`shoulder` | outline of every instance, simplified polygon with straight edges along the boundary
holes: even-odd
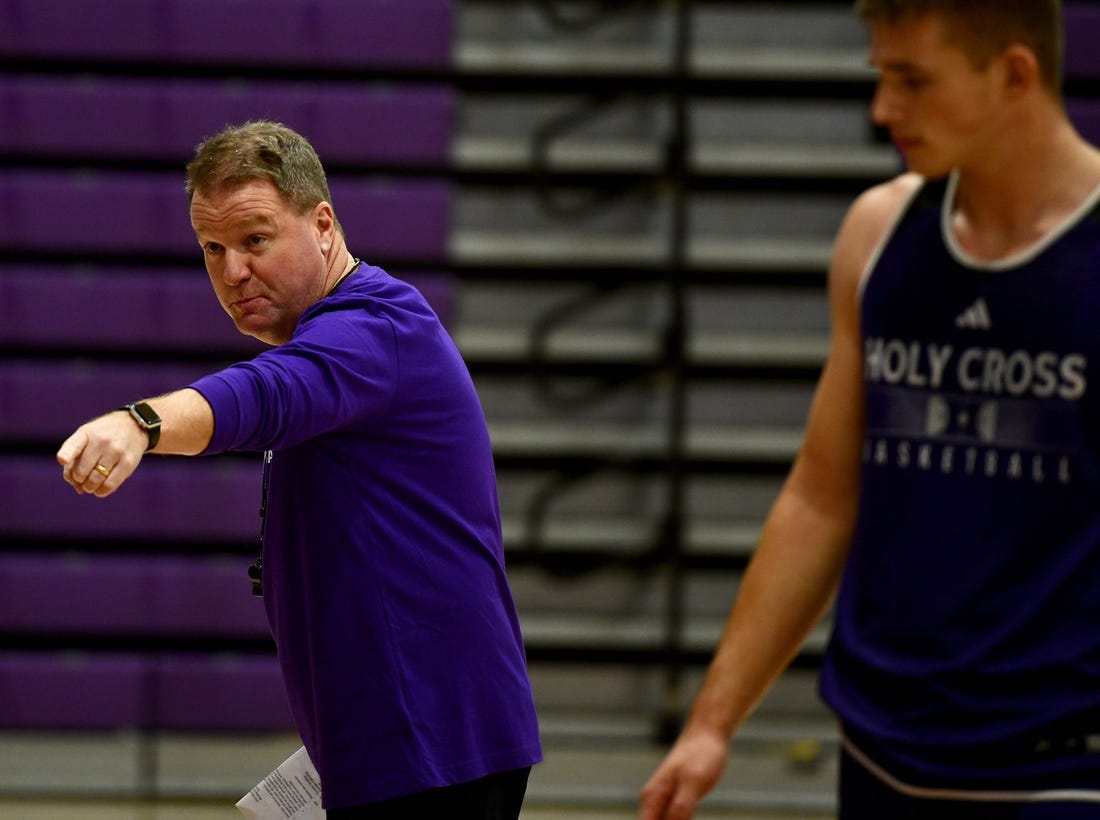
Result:
[[[345,284],[336,291],[312,306],[316,313],[364,310],[368,313],[380,317],[399,317],[409,313],[418,314],[429,312],[427,300],[416,286],[405,280],[391,275],[382,269],[364,264],[358,271],[347,279]]]
[[[894,223],[916,193],[924,185],[925,179],[913,173],[906,173],[868,189],[858,196],[847,212],[841,230],[841,235],[848,234],[849,241],[876,244]]]
[[[834,244],[831,277],[842,279],[853,287],[874,253],[906,207],[925,182],[924,177],[911,173],[906,173],[868,189],[858,196],[847,211]]]

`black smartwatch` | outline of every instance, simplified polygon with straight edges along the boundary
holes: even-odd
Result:
[[[162,420],[147,402],[138,402],[126,405],[119,409],[128,411],[135,422],[148,434],[148,445],[145,451],[147,452],[153,449],[159,441]]]

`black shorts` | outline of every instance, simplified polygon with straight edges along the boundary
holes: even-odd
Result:
[[[359,806],[328,810],[327,817],[331,820],[408,820],[412,818],[446,818],[450,820],[517,820],[523,802],[531,767],[496,773],[480,779]]]

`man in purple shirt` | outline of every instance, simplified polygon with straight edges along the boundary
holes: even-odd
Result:
[[[516,612],[506,579],[492,454],[484,416],[467,369],[437,318],[416,289],[352,257],[336,217],[320,160],[305,138],[277,123],[255,122],[228,129],[201,144],[187,170],[191,218],[217,298],[240,330],[274,347],[174,392],[108,413],[79,427],[57,451],[65,479],[79,492],[106,498],[134,473],[144,453],[195,455],[240,450],[265,451],[262,593],[297,727],[322,780],[323,801],[330,818],[518,818],[530,768],[541,759],[537,723]]]

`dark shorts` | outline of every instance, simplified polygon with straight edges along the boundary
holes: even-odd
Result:
[[[375,803],[352,807],[328,810],[327,817],[331,820],[408,820],[412,818],[446,818],[450,820],[517,820],[523,802],[531,767],[498,773],[480,779]]]
[[[842,750],[839,787],[839,820],[973,820],[1100,820],[1100,802],[1070,799],[1060,800],[1005,801],[943,799],[927,796],[912,796],[897,790],[872,772],[846,750]]]

